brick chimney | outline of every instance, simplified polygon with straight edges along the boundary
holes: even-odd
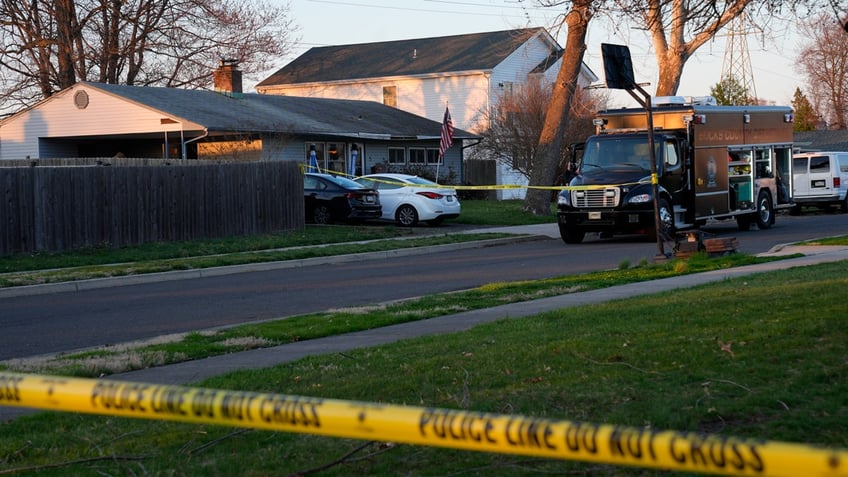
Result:
[[[218,68],[213,72],[214,85],[215,91],[228,95],[235,96],[239,96],[243,93],[242,88],[242,73],[238,68],[238,60],[230,59],[221,59]]]

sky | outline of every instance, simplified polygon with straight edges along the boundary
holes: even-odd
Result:
[[[376,42],[504,30],[528,27],[551,27],[561,9],[538,7],[534,0],[290,0],[290,14],[300,29],[300,39],[290,55],[280,62],[281,67],[312,47]],[[803,76],[797,72],[794,61],[800,43],[791,27],[784,25],[767,33],[753,29],[743,38],[747,39],[756,96],[773,104],[790,105],[796,87],[804,89]],[[624,44],[630,48],[636,80],[641,83],[651,83],[643,88],[653,95],[656,82],[656,59],[645,31],[633,29],[609,29],[599,16],[591,24],[584,61],[599,78],[604,79],[600,43]],[[708,96],[711,87],[720,81],[728,35],[720,34],[714,40],[701,47],[685,66],[678,94],[688,96]],[[638,105],[626,92],[615,92],[611,97],[611,107]],[[552,31],[562,47],[566,42],[565,30],[558,34]]]

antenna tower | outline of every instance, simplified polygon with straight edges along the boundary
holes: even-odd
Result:
[[[747,38],[748,30],[746,24],[751,18],[743,12],[731,22],[723,61],[721,78],[722,82],[729,79],[735,80],[748,94],[748,102],[757,101],[757,95]]]

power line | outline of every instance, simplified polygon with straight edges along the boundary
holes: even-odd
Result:
[[[553,7],[545,8],[547,7],[528,7],[524,5],[517,6],[519,5],[512,6],[504,4],[502,5],[493,5],[490,3],[484,3],[468,2],[452,0],[423,0],[427,2],[462,5],[466,6],[485,7],[506,8],[511,9],[515,9],[524,11],[529,10],[544,11],[549,10]],[[521,0],[517,3],[523,3]]]
[[[393,5],[357,0],[308,0],[309,2],[346,7],[404,12],[445,15],[483,17],[491,17],[519,19],[523,24],[544,26],[547,20],[536,15],[548,11],[555,12],[554,8],[544,8],[528,7],[524,5],[524,1],[496,3],[484,3],[467,0],[421,0],[416,4],[409,2],[398,2]],[[474,11],[450,9],[426,8],[419,7],[420,2],[475,8]],[[296,42],[296,49],[315,47],[331,46],[327,43],[305,42]],[[530,9],[536,18],[531,18]],[[497,9],[499,13],[492,11]]]
[[[467,11],[446,11],[431,9],[418,8],[371,4],[366,3],[342,1],[338,0],[308,0],[312,2],[348,6],[404,11],[438,14],[449,14],[453,15],[460,14],[466,15],[485,16],[502,17],[504,14],[496,13],[475,12]],[[498,8],[520,8],[522,7],[499,6],[488,4],[477,4],[469,2],[455,2],[441,1],[440,3],[448,3],[468,6]],[[426,0],[429,1],[438,1],[436,0]]]

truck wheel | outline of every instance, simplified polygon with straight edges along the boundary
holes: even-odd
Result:
[[[844,213],[848,213],[848,193],[846,193],[846,197],[845,198],[841,203],[841,212]]]
[[[562,240],[567,244],[578,244],[582,242],[585,236],[585,231],[572,227],[560,224],[559,229]]]
[[[659,231],[664,242],[674,242],[674,238],[676,231],[673,209],[667,201],[661,198],[658,209],[660,224]],[[648,237],[653,241],[657,241],[657,233],[656,228],[652,228],[648,233]]]
[[[774,212],[771,199],[769,194],[761,191],[758,197],[756,219],[757,225],[760,230],[769,229],[774,222]]]

